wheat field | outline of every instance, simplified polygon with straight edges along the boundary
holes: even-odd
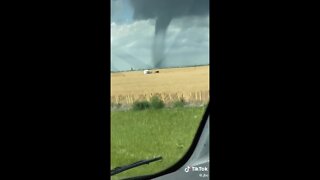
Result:
[[[111,73],[111,103],[122,104],[131,104],[137,100],[149,100],[153,95],[157,95],[166,103],[170,103],[182,98],[189,103],[207,103],[209,99],[209,66],[198,66],[196,67],[174,68],[161,69],[154,69],[152,74],[145,74],[141,71],[119,72]],[[157,70],[160,72],[158,73],[153,73]]]

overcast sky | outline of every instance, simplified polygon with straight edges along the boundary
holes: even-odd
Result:
[[[152,67],[152,47],[155,31],[155,19],[148,19],[136,20],[133,18],[134,10],[131,6],[128,0],[111,0],[111,71],[119,71],[132,69],[146,69]],[[209,64],[209,15],[203,16],[181,16],[172,20],[166,32],[165,49],[165,54],[166,58],[163,64],[164,67],[197,65]]]

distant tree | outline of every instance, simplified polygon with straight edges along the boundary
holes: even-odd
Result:
[[[165,105],[163,101],[162,102],[161,98],[155,95],[151,97],[150,102],[152,108],[156,109],[160,109],[164,107]]]
[[[137,111],[138,110],[142,110],[149,109],[151,105],[150,104],[148,101],[144,100],[142,101],[135,101],[132,106],[132,109]]]

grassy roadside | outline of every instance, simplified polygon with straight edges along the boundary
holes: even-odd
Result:
[[[116,168],[114,167],[125,165],[144,159],[152,158],[158,156],[162,156],[163,160],[129,170],[111,177],[114,180],[134,176],[156,173],[169,167],[179,160],[184,154],[190,146],[203,114],[205,110],[205,107],[185,107],[181,108],[167,108],[155,110],[154,109],[150,109],[142,111],[111,111],[111,169]]]

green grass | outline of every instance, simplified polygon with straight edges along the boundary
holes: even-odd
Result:
[[[205,107],[186,107],[182,108],[151,109],[140,111],[111,111],[111,169],[116,167],[133,163],[140,160],[153,158],[154,157],[162,156],[163,160],[155,162],[128,170],[112,177],[113,180],[135,176],[141,175],[152,174],[163,170],[171,166],[179,160],[186,152],[191,144],[204,112]]]

